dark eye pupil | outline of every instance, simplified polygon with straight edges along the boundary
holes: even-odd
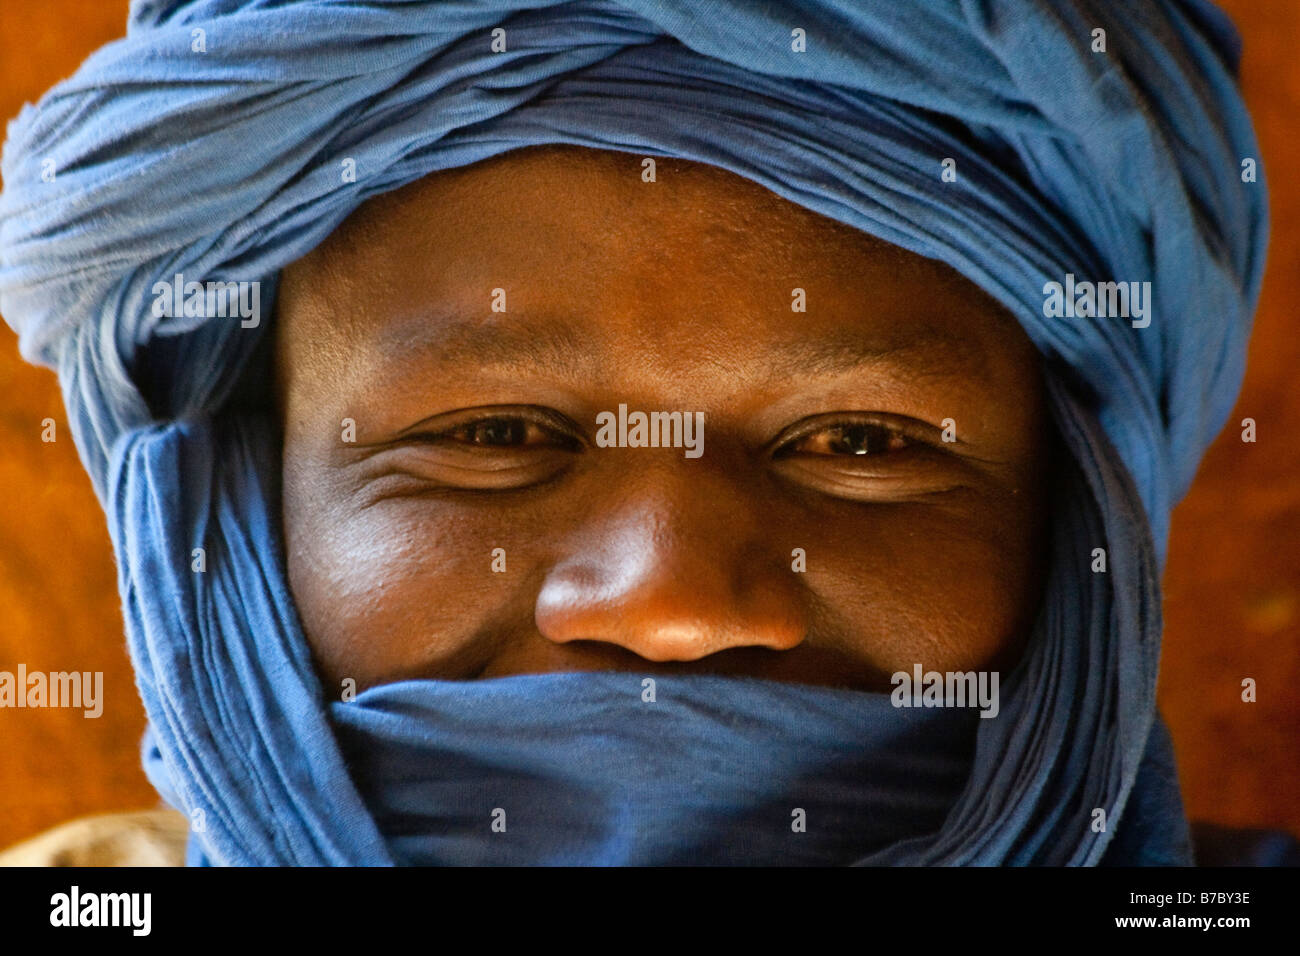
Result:
[[[474,444],[493,445],[509,445],[521,443],[524,439],[526,434],[526,424],[516,420],[497,419],[480,422],[470,426],[470,439]]]
[[[835,429],[835,437],[829,444],[835,453],[860,455],[880,453],[888,449],[890,435],[889,430],[879,425],[867,424],[844,425]]]

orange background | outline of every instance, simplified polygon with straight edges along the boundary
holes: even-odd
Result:
[[[1300,343],[1294,315],[1300,292],[1300,181],[1290,172],[1300,168],[1300,63],[1293,46],[1300,35],[1300,4],[1226,2],[1245,39],[1243,78],[1270,178],[1273,237],[1245,386],[1231,422],[1204,462],[1193,492],[1175,513],[1165,592],[1166,627],[1159,698],[1173,733],[1190,817],[1236,826],[1280,826],[1300,834],[1300,445]],[[0,669],[104,671],[105,712],[97,721],[60,709],[0,710],[0,847],[81,814],[154,806],[158,799],[139,768],[138,743],[145,723],[125,649],[112,557],[105,522],[73,447],[54,374],[22,363],[12,331],[0,324],[0,583]],[[124,34],[126,0],[45,0],[39,3],[0,2],[0,117],[8,118],[70,72],[95,48]],[[1258,442],[1243,444],[1238,423],[1246,416],[1257,420]],[[1245,704],[1240,698],[1242,677],[1256,678],[1259,701]],[[48,416],[57,421],[58,441],[42,443],[40,422]]]

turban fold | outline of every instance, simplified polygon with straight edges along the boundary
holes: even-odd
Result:
[[[1045,360],[1053,416],[1071,456],[1055,488],[1051,569],[1032,644],[1004,685],[1002,714],[979,725],[967,779],[940,827],[872,850],[862,862],[1098,864],[1186,861],[1187,848],[1167,738],[1154,710],[1160,638],[1159,582],[1170,515],[1239,391],[1267,237],[1265,180],[1243,182],[1242,162],[1260,157],[1236,83],[1239,40],[1223,14],[1200,0],[941,0],[920,4],[821,2],[422,2],[418,0],[150,0],[133,3],[127,37],[104,48],[9,125],[0,202],[0,310],[18,333],[24,357],[57,369],[76,443],[110,520],[130,650],[150,726],[144,746],[150,776],[178,807],[203,819],[192,857],[216,863],[389,863],[396,855],[373,796],[353,783],[339,740],[363,728],[401,742],[390,721],[421,722],[451,691],[436,680],[375,688],[347,704],[326,702],[286,582],[278,515],[278,453],[271,411],[231,405],[270,322],[155,313],[153,287],[178,275],[203,281],[259,281],[268,304],[280,269],[314,247],[365,199],[428,174],[524,147],[558,143],[707,162],[759,183],[786,199],[958,270],[1014,314]],[[1150,320],[1044,314],[1045,285],[1067,277],[1151,283]],[[572,683],[535,678],[524,697],[542,705],[576,692]],[[1107,550],[1107,573],[1091,573],[1094,548]],[[207,572],[190,570],[195,547],[207,549]],[[956,181],[940,178],[942,160],[955,159]]]

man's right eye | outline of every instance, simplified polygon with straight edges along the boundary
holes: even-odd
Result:
[[[449,438],[469,444],[499,447],[521,445],[548,439],[548,434],[537,426],[519,419],[493,418],[477,421],[457,428],[445,434]]]
[[[493,414],[469,420],[463,420],[437,431],[408,435],[409,439],[430,443],[467,446],[480,449],[525,450],[559,449],[569,451],[581,451],[582,443],[578,438],[560,429],[556,424],[521,414]]]

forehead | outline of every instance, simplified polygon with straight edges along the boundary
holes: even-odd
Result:
[[[643,157],[630,153],[552,146],[513,151],[474,165],[436,173],[364,204],[311,254],[286,269],[281,287],[282,310],[292,327],[302,315],[330,315],[333,326],[346,329],[351,346],[404,355],[435,331],[444,341],[499,339],[503,347],[548,341],[595,353],[629,346],[645,351],[668,342],[691,343],[681,357],[814,348],[822,353],[927,347],[933,358],[985,357],[990,345],[1027,355],[1020,327],[979,289],[942,263],[914,255],[775,195],[756,183],[709,165],[659,157],[653,183],[643,178]]]
[[[947,269],[780,197],[756,183],[717,167],[676,159],[656,158],[655,182],[643,181],[643,157],[629,153],[550,145],[512,151],[472,165],[438,172],[366,202],[297,267],[363,266],[373,274],[452,271],[469,280],[479,273],[471,265],[490,252],[522,271],[570,253],[589,253],[633,267],[649,261],[665,272],[709,275],[716,281],[778,269],[827,274],[874,265],[915,274],[918,279],[943,274]],[[567,261],[568,270],[581,275],[586,259]],[[727,255],[725,262],[700,258],[714,251]]]

